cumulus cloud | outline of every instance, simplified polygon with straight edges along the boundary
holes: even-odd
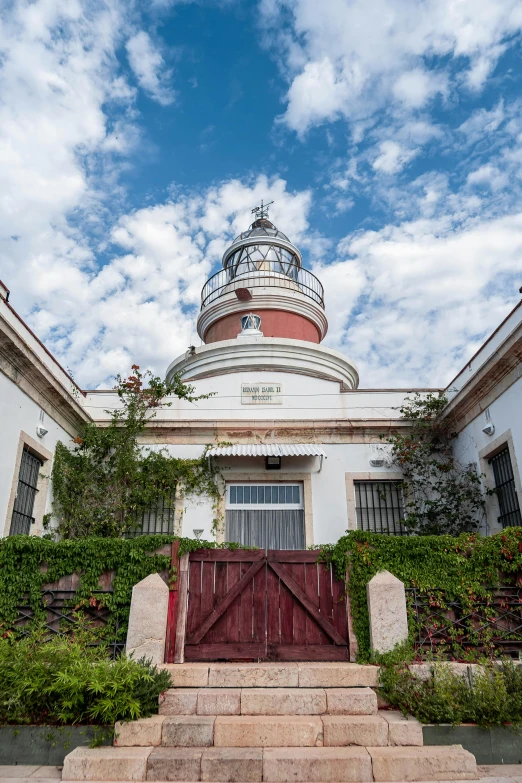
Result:
[[[394,174],[402,170],[407,163],[418,153],[414,150],[410,150],[403,147],[395,141],[388,140],[383,142],[379,145],[379,154],[372,163],[373,169],[389,174]]]
[[[142,89],[161,105],[170,105],[174,99],[174,93],[168,85],[171,75],[171,71],[165,69],[165,62],[160,52],[151,39],[147,32],[141,30],[127,41],[126,46],[130,65]]]
[[[192,193],[122,216],[112,228],[110,260],[98,270],[91,270],[88,265],[78,267],[72,280],[48,279],[45,295],[40,298],[31,322],[59,358],[73,368],[78,382],[87,386],[107,384],[116,372],[125,372],[134,361],[161,374],[172,360],[185,351],[188,345],[200,342],[195,329],[201,289],[212,270],[217,271],[224,250],[251,221],[251,207],[263,198],[276,201],[271,215],[298,241],[306,234],[310,195],[308,191],[288,193],[284,180],[261,176],[252,182],[229,181],[200,193]]]
[[[349,236],[338,246],[334,272],[318,267],[325,282],[327,300],[338,302],[327,342],[351,356],[359,365],[362,386],[419,385],[442,386],[449,382],[473,352],[473,348],[485,339],[516,303],[522,256],[522,212],[511,216],[490,220],[471,220],[460,226],[450,215],[443,219],[427,219],[387,226],[378,231],[366,231]],[[341,304],[346,296],[349,306],[343,308]]]
[[[415,0],[332,0],[322,5],[318,14],[316,0],[260,0],[261,17],[265,31],[265,43],[273,50],[290,84],[284,121],[292,129],[303,135],[311,126],[343,116],[353,123],[393,104],[412,110],[423,106],[438,93],[449,94],[459,89],[481,90],[504,50],[518,41],[522,27],[522,8],[517,0],[460,0],[430,0],[420,3]],[[284,24],[289,18],[291,23],[291,32]]]

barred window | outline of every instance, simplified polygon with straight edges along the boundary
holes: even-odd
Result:
[[[135,520],[135,526],[125,536],[131,538],[144,535],[167,534],[174,534],[175,505],[175,497],[169,498],[160,497],[156,505],[142,512]]]
[[[519,503],[516,490],[512,465],[510,457],[509,448],[506,448],[489,460],[493,470],[495,483],[500,511],[500,515],[497,520],[503,527],[512,526],[518,526],[522,525],[522,520]]]
[[[397,535],[404,535],[408,532],[401,522],[404,517],[404,507],[402,489],[399,483],[394,481],[354,481],[357,528],[362,530],[379,533]]]
[[[10,535],[22,534],[27,535],[30,533],[31,524],[35,522],[33,515],[34,504],[37,492],[37,486],[40,467],[43,465],[42,461],[32,453],[24,446],[20,467],[16,497],[14,503],[10,529]]]

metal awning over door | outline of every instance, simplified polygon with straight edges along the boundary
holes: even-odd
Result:
[[[325,453],[322,447],[314,444],[247,444],[237,445],[221,446],[211,447],[207,452],[208,457],[236,456],[251,457],[283,456],[286,457],[315,456],[324,457]]]

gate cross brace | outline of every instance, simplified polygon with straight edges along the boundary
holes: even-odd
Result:
[[[265,564],[265,559],[257,561],[251,566],[222,601],[207,618],[203,624],[185,641],[189,644],[198,644],[211,627],[228,608],[252,579]]]
[[[268,564],[279,577],[284,584],[305,608],[311,616],[321,627],[332,640],[336,644],[346,646],[346,641],[323,615],[317,609],[299,586],[280,564],[269,560]]]

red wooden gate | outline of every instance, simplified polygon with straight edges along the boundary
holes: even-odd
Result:
[[[188,597],[184,654],[185,660],[243,660],[332,661],[349,659],[347,606],[344,583],[335,578],[330,564],[317,563],[317,551],[200,550],[190,554],[188,565]]]

